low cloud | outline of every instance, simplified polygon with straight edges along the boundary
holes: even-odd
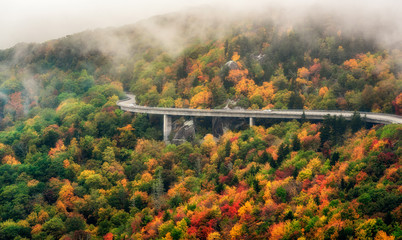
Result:
[[[328,15],[338,16],[339,22],[352,31],[356,29],[361,29],[387,43],[395,42],[401,38],[402,2],[398,0],[372,1],[362,0],[348,1],[344,0],[336,1],[314,0],[301,1],[291,0],[277,0],[273,1],[259,0],[250,1],[240,0],[235,1],[223,0],[172,0],[168,1],[158,0],[152,0],[144,2],[120,0],[113,1],[99,0],[90,0],[86,1],[70,0],[51,1],[47,0],[30,1],[26,0],[5,0],[0,3],[0,31],[2,35],[0,42],[0,49],[10,47],[19,42],[40,42],[60,37],[89,29],[101,28],[111,26],[119,26],[133,23],[141,19],[145,19],[154,15],[180,11],[186,8],[196,9],[200,6],[208,6],[216,11],[209,10],[204,16],[210,15],[216,18],[216,12],[220,19],[232,18],[234,14],[254,16],[271,15],[281,21],[290,23],[296,22],[301,18],[310,17],[319,19]],[[169,41],[177,41],[174,37],[170,39],[170,33],[176,32],[162,32],[167,36],[165,44],[170,45]],[[198,11],[203,11],[207,9],[202,7]],[[166,28],[166,31],[176,29]]]

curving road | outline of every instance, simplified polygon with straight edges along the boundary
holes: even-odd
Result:
[[[220,109],[200,109],[178,108],[172,108],[150,107],[136,105],[135,96],[131,94],[127,94],[128,99],[118,101],[117,104],[122,110],[136,113],[140,113],[175,116],[188,116],[211,117],[228,117],[251,118],[267,118],[290,119],[300,119],[303,113],[303,110],[254,110]],[[361,116],[366,118],[366,122],[381,124],[402,124],[402,117],[396,115],[380,113],[360,112]],[[304,110],[306,119],[318,120],[323,119],[326,115],[337,116],[342,116],[346,119],[350,119],[353,115],[353,111],[322,110]]]

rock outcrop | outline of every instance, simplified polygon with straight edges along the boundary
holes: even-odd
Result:
[[[179,119],[174,122],[172,127],[173,127],[172,133],[173,137],[171,141],[174,144],[180,144],[187,141],[192,141],[195,137],[195,125],[193,120],[183,121],[183,119]]]
[[[212,132],[213,136],[219,138],[224,133],[229,130],[238,130],[243,127],[248,125],[247,120],[243,118],[227,118],[219,117],[217,118],[212,118]]]
[[[225,67],[228,67],[229,69],[230,70],[239,69],[239,68],[238,64],[234,61],[230,60],[232,61],[227,61],[229,62],[225,63]]]

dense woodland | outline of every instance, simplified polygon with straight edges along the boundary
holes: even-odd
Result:
[[[205,108],[239,107],[247,109],[332,109],[380,112],[402,114],[402,51],[397,48],[386,48],[372,39],[343,32],[332,22],[312,23],[307,21],[287,28],[267,20],[234,21],[223,36],[212,34],[215,29],[205,27],[207,39],[188,33],[201,23],[194,16],[186,16],[193,24],[175,23],[175,16],[167,15],[148,20],[162,28],[174,24],[179,26],[178,36],[191,36],[181,42],[183,49],[167,49],[143,24],[81,33],[39,44],[21,44],[0,52],[0,239],[214,239],[401,239],[402,235],[401,125],[367,126],[357,112],[350,122],[342,118],[328,117],[323,122],[309,122],[304,119],[228,131],[221,136],[199,133],[195,141],[177,145],[164,143],[161,139],[161,126],[159,117],[123,112],[116,105],[117,100],[124,97],[124,90],[136,93],[138,104],[151,106]],[[116,39],[125,39],[112,47]]]

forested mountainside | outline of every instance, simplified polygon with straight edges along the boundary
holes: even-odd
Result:
[[[327,18],[320,22],[306,20],[290,26],[266,17],[235,17],[223,20],[209,15],[171,14],[156,17],[130,26],[89,31],[38,44],[21,44],[0,53],[0,239],[314,239],[402,239],[401,150],[402,126],[397,124],[367,128],[357,113],[351,122],[342,118],[328,117],[322,122],[309,122],[304,119],[228,131],[217,138],[200,130],[195,141],[177,145],[160,142],[161,126],[159,117],[123,112],[116,105],[117,100],[124,97],[124,90],[136,93],[139,104],[153,106],[203,108],[239,107],[247,109],[336,109],[381,112],[399,114],[402,108],[402,55],[400,46],[392,47],[382,45],[362,31],[352,32],[337,25],[336,19]]]
[[[0,89],[7,94],[22,91],[25,78],[30,78],[39,83],[51,78],[63,79],[63,73],[78,74],[84,70],[97,81],[102,83],[121,82],[124,88],[133,92],[137,95],[140,104],[152,106],[206,108],[219,108],[225,105],[228,99],[233,100],[236,106],[248,109],[275,108],[336,109],[399,113],[402,105],[401,86],[402,57],[401,46],[385,48],[374,39],[366,36],[362,30],[353,32],[336,25],[336,19],[326,19],[319,23],[307,20],[291,26],[283,25],[268,18],[240,20],[236,19],[219,24],[219,18],[211,18],[209,24],[205,16],[182,15],[161,16],[126,27],[89,31],[40,44],[20,44],[13,48],[0,52],[0,62],[3,67]],[[49,87],[37,95],[55,95],[55,89]],[[70,89],[72,93],[79,94]]]

